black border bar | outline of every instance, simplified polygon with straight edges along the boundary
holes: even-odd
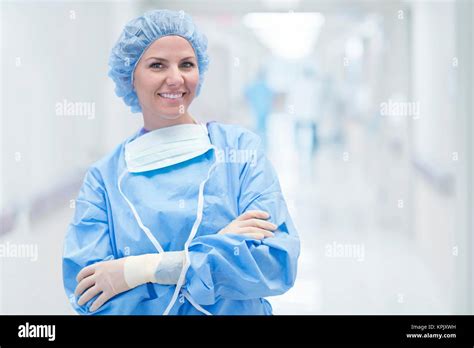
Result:
[[[400,345],[423,346],[474,347],[474,316],[407,316],[372,315],[364,316],[267,316],[216,316],[212,317],[196,316],[180,317],[142,316],[0,316],[0,348],[31,345],[39,343],[43,345],[112,345],[123,344],[135,346],[146,345],[160,346],[181,344],[204,345],[217,344],[221,345],[276,344],[287,344],[292,346],[296,344],[307,343],[314,345],[340,345],[353,346],[370,344],[400,346]],[[19,337],[20,330],[25,334],[33,336],[43,333],[41,337]],[[48,327],[43,325],[54,325],[54,342],[52,339],[52,326]]]

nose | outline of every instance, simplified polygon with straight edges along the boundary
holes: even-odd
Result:
[[[178,67],[174,66],[169,68],[168,70],[168,74],[166,78],[166,81],[167,85],[172,86],[178,86],[184,82],[184,81],[183,77]]]

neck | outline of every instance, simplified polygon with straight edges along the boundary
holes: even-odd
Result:
[[[177,119],[169,120],[159,116],[160,115],[153,115],[150,117],[144,113],[143,120],[144,118],[144,129],[147,131],[151,131],[162,128],[169,127],[176,125],[185,124],[198,124],[190,114],[186,112],[186,113],[178,117]]]

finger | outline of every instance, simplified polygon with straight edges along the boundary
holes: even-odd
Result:
[[[95,264],[94,264],[83,268],[78,274],[76,278],[76,280],[78,283],[83,279],[91,275],[95,272]]]
[[[250,233],[259,233],[263,235],[265,237],[272,237],[275,235],[271,232],[257,227],[243,227],[240,232],[241,234]]]
[[[263,234],[259,233],[244,233],[241,235],[255,239],[260,240],[264,239],[266,237]]]
[[[81,306],[88,302],[90,300],[99,293],[102,291],[96,286],[92,286],[94,287],[89,288],[80,298],[77,303]]]
[[[101,306],[111,298],[112,297],[104,292],[93,302],[93,303],[89,309],[90,312],[93,312],[100,308]]]
[[[87,289],[95,285],[95,277],[92,275],[80,281],[80,282],[77,286],[74,293],[76,297],[80,295]]]
[[[252,227],[258,227],[269,231],[273,231],[277,229],[276,225],[268,221],[253,218],[253,219],[246,220],[239,223],[241,225],[239,226]]]
[[[267,219],[271,216],[268,213],[260,210],[252,210],[248,211],[236,218],[235,220],[240,221],[242,221],[253,218],[266,219]]]

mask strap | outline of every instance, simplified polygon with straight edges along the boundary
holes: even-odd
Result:
[[[164,251],[157,239],[156,239],[148,228],[144,225],[135,208],[131,202],[129,201],[122,191],[121,186],[121,182],[123,178],[127,172],[126,168],[120,176],[118,182],[118,189],[120,193],[125,200],[128,204],[133,213],[134,216],[137,222],[140,227],[145,233],[149,239],[155,247],[159,253],[163,253]]]
[[[164,315],[168,315],[170,310],[174,305],[181,289],[184,284],[186,274],[190,264],[189,250],[188,249],[191,242],[194,238],[201,223],[203,214],[204,197],[203,193],[204,187],[210,176],[212,172],[218,163],[217,158],[211,167],[208,172],[207,178],[201,182],[199,189],[198,203],[196,219],[190,233],[189,237],[184,246],[185,256],[185,262],[175,289],[174,293],[170,302],[163,314]],[[211,146],[215,154],[217,150],[215,146]],[[194,305],[190,300],[190,302],[194,307],[202,312],[198,307],[194,306]],[[210,313],[205,310],[205,314]]]
[[[209,316],[210,316],[213,314],[203,308],[197,303],[194,300],[187,291],[183,289],[182,292],[184,296],[191,304],[196,309],[201,312]]]
[[[143,230],[154,245],[157,250],[160,253],[164,252],[161,246],[154,236],[152,235],[150,231],[142,222],[136,210],[130,201],[126,197],[121,189],[121,182],[123,178],[127,172],[127,170],[123,170],[125,171],[120,175],[118,183],[118,189],[123,198],[125,199],[133,213],[137,222],[142,230]],[[194,307],[199,311],[207,315],[213,315],[207,311],[198,304],[193,300],[189,293],[183,290],[183,295],[191,304]],[[188,259],[190,257],[186,255]],[[176,300],[174,300],[173,305],[174,303]],[[164,314],[167,315],[168,313]]]

